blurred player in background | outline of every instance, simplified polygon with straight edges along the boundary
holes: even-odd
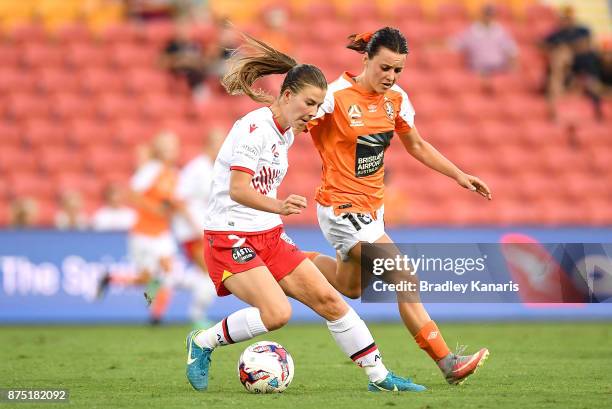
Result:
[[[171,273],[173,260],[178,251],[170,229],[171,220],[179,205],[175,198],[177,179],[176,163],[179,152],[179,141],[175,134],[164,132],[156,136],[151,146],[149,159],[143,162],[137,169],[130,183],[129,200],[136,212],[136,220],[129,233],[128,242],[128,254],[137,272],[137,275],[113,272],[106,275],[100,283],[98,294],[102,293],[109,284],[121,286],[147,285],[145,296],[151,305],[150,314],[152,323],[159,323],[170,301],[171,293],[169,286],[162,285],[163,279]]]
[[[208,277],[208,270],[205,263],[204,256],[203,237],[205,214],[212,184],[213,161],[225,136],[221,130],[213,129],[210,133],[202,153],[191,160],[183,167],[179,174],[176,195],[177,199],[184,203],[186,214],[178,213],[173,218],[173,232],[187,259],[197,267],[199,276],[187,276],[175,281],[175,286],[189,288],[193,287],[193,300],[189,314],[192,321],[198,327],[204,328],[208,326],[208,322],[205,316],[205,312],[215,296],[215,290]]]
[[[218,347],[247,340],[284,326],[290,318],[291,308],[287,296],[302,302],[326,319],[329,330],[340,348],[369,375],[369,391],[423,391],[424,387],[392,374],[384,365],[368,328],[285,233],[280,215],[299,214],[306,205],[305,198],[293,194],[284,200],[276,199],[276,192],[288,169],[288,150],[295,139],[291,127],[303,126],[315,115],[324,98],[327,85],[323,73],[315,66],[297,63],[291,57],[247,36],[247,54],[238,54],[230,60],[233,64],[222,81],[229,94],[244,94],[269,106],[254,110],[236,122],[222,146],[214,166],[212,193],[206,214],[205,257],[219,295],[234,295],[251,306],[235,312],[206,331],[192,331],[187,338],[187,377],[194,390],[207,390],[211,353]],[[260,91],[255,91],[250,87],[259,78],[271,74],[285,74],[279,97],[274,98]]]
[[[328,241],[337,250],[337,260],[311,252],[310,257],[338,291],[352,299],[361,296],[361,243],[394,243],[384,230],[384,154],[395,132],[409,154],[432,169],[452,178],[462,187],[471,190],[491,200],[490,192],[486,184],[476,177],[464,173],[421,137],[414,123],[415,112],[407,95],[396,83],[403,69],[408,51],[406,39],[397,29],[386,27],[375,32],[351,36],[348,48],[363,54],[364,69],[358,76],[347,72],[329,86],[325,101],[314,120],[308,124],[314,143],[321,156],[323,165],[322,183],[316,194],[318,220],[323,233]],[[401,318],[419,346],[436,362],[450,384],[460,384],[482,364],[489,352],[485,347],[473,355],[463,356],[450,351],[440,331],[419,300],[410,303],[397,301]]]
[[[189,316],[196,326],[205,325],[206,321],[204,313],[212,298],[212,286],[206,276],[200,274],[180,274],[175,271],[174,261],[177,255],[177,246],[171,230],[171,224],[176,215],[181,215],[191,228],[197,230],[197,224],[187,211],[184,202],[176,196],[179,177],[176,167],[179,151],[179,140],[172,132],[163,132],[156,136],[151,145],[148,160],[145,156],[142,146],[138,153],[142,160],[130,184],[130,201],[136,212],[136,220],[129,233],[128,242],[128,253],[137,273],[133,274],[109,273],[102,278],[99,287],[98,294],[102,294],[108,285],[127,286],[147,285],[145,296],[150,305],[151,323],[156,324],[160,322],[168,307],[174,289],[189,289],[193,295]]]

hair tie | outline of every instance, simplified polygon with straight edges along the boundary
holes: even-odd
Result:
[[[356,35],[355,40],[356,41],[362,40],[366,43],[369,43],[374,33],[372,32],[368,32],[364,33]]]

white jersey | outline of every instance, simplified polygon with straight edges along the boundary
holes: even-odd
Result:
[[[274,228],[283,223],[279,215],[250,208],[237,203],[230,198],[229,191],[231,170],[240,170],[253,175],[251,186],[260,193],[269,197],[276,198],[278,188],[288,170],[288,150],[295,138],[291,129],[281,130],[274,119],[271,110],[266,107],[250,112],[235,123],[224,142],[220,150],[214,165],[212,190],[206,215],[205,230],[217,231],[259,232]]]
[[[184,166],[179,175],[176,190],[176,194],[177,198],[185,202],[187,211],[192,219],[198,227],[198,229],[182,215],[178,215],[173,218],[173,231],[178,241],[182,242],[196,239],[202,237],[205,220],[205,215],[212,183],[213,164],[207,155],[201,154],[192,160]]]

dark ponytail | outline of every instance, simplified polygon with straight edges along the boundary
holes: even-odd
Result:
[[[399,30],[391,27],[384,27],[375,32],[368,32],[360,34],[353,34],[347,38],[351,41],[346,47],[362,54],[368,53],[367,54],[370,59],[377,54],[381,47],[386,48],[398,54],[408,54],[408,49],[407,40]]]

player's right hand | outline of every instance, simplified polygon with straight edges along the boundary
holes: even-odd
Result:
[[[306,209],[307,203],[306,198],[301,196],[292,194],[285,199],[281,204],[280,210],[278,214],[286,216],[294,214],[300,214],[305,207]]]

